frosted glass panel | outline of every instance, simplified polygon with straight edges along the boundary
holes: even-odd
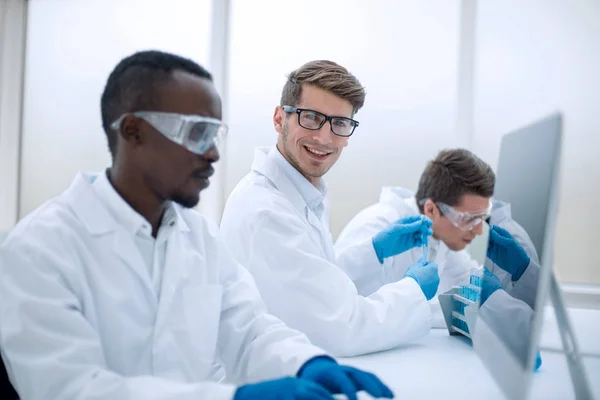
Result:
[[[274,145],[276,137],[272,122],[273,111],[279,100],[286,74],[308,61],[316,59],[330,59],[346,67],[358,77],[367,90],[366,105],[355,117],[361,123],[339,161],[326,177],[333,206],[331,231],[336,235],[345,222],[361,208],[375,201],[382,185],[403,185],[415,188],[425,163],[442,148],[459,144],[454,131],[459,12],[459,1],[420,1],[346,0],[287,2],[273,0],[239,1],[233,1],[229,103],[229,120],[231,129],[228,144],[226,194],[249,171],[255,145]]]
[[[24,103],[21,205],[21,217],[67,187],[78,170],[97,171],[109,166],[110,158],[100,118],[100,96],[109,73],[122,58],[138,50],[157,49],[181,54],[205,65],[208,61],[211,1],[207,0],[172,0],[167,3],[162,0],[38,0],[29,2]]]
[[[475,130],[474,150],[494,166],[497,162],[500,139],[502,134],[526,125],[557,110],[562,111],[564,116],[564,131],[562,159],[560,208],[555,243],[555,265],[562,281],[600,284],[600,271],[597,267],[596,250],[600,237],[599,225],[600,217],[596,211],[600,189],[600,108],[600,22],[600,2],[593,0],[583,0],[575,2],[535,0],[525,2],[513,0],[478,1],[477,40]]]

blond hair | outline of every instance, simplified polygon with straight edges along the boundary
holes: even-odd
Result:
[[[300,102],[303,84],[308,84],[329,92],[347,101],[352,105],[354,115],[364,104],[366,93],[364,88],[355,76],[350,73],[347,69],[331,61],[325,60],[315,60],[307,63],[289,74],[288,79],[282,91],[280,106],[281,105],[297,106]]]

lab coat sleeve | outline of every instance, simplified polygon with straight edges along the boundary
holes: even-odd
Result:
[[[379,262],[372,243],[372,239],[369,238],[361,242],[349,246],[338,252],[336,248],[337,266],[345,272],[354,283],[359,294],[366,296],[371,294],[382,286],[393,281],[388,275],[388,271],[392,268],[395,259],[391,257],[384,259],[383,264]]]
[[[506,346],[524,366],[525,365],[530,343],[532,324],[534,313],[532,309],[525,303],[511,296],[503,290],[496,290],[486,301],[480,308],[477,315]]]
[[[46,240],[24,235],[17,240],[7,239],[0,249],[0,333],[2,353],[11,381],[22,399],[35,400],[59,399],[64,400],[84,399],[89,400],[137,399],[158,400],[193,400],[209,398],[222,399],[231,399],[235,390],[233,386],[214,383],[188,384],[150,376],[125,377],[109,370],[104,361],[102,344],[94,328],[82,314],[82,304],[77,295],[80,271],[77,267],[77,257],[74,251],[66,246],[58,248]]]
[[[223,297],[221,322],[219,332],[219,351],[226,367],[226,378],[240,384],[276,378],[286,375],[296,375],[301,366],[312,357],[326,354],[323,350],[311,344],[305,335],[286,326],[283,322],[267,312],[266,307],[249,272],[235,261],[224,245],[220,241],[222,259],[219,266],[223,272]]]
[[[478,264],[469,254],[466,250],[459,251],[448,251],[447,254],[443,269],[440,272],[440,285],[437,293],[443,293],[455,286],[464,285],[469,283],[470,272],[472,268],[480,269]]]
[[[314,242],[306,232],[307,227],[291,208],[287,210],[283,204],[272,209],[244,219],[250,233],[249,237],[240,236],[241,229],[229,229],[228,245],[238,249],[236,254],[248,254],[247,265],[252,272],[270,311],[294,328],[304,332],[314,344],[338,356],[352,356],[391,348],[426,335],[430,329],[431,319],[430,307],[417,283],[409,278],[385,286],[368,297],[359,296],[354,284],[340,268],[323,258],[321,245]]]
[[[339,235],[335,245],[337,264],[350,278],[355,284],[360,295],[368,296],[385,284],[401,279],[393,273],[394,257],[389,257],[380,263],[373,246],[372,239],[375,235],[391,224],[394,220],[395,212],[384,205],[377,204],[359,212],[348,224]]]
[[[535,301],[536,301],[539,273],[539,266],[532,258],[530,263],[518,281],[512,281],[512,277],[505,285],[505,290],[513,297],[527,303],[530,308],[535,309]]]

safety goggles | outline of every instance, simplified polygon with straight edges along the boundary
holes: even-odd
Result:
[[[141,111],[124,114],[111,124],[111,129],[115,130],[119,130],[123,120],[128,114],[144,120],[164,136],[174,142],[184,147],[191,152],[202,155],[214,148],[218,149],[227,134],[228,128],[222,121],[213,118],[195,115],[187,115],[172,113]]]
[[[470,231],[480,224],[490,215],[492,208],[492,203],[491,200],[487,209],[471,213],[462,212],[457,210],[450,206],[440,202],[436,202],[436,204],[440,210],[451,222],[454,226],[466,231]]]
[[[484,210],[473,212],[461,212],[446,204],[441,202],[434,202],[438,207],[441,213],[448,218],[453,225],[458,228],[465,231],[470,231],[480,224],[490,216],[492,208],[492,202],[490,198],[489,206]],[[424,199],[418,202],[422,205],[428,200]]]

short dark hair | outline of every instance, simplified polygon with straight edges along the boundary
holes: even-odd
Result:
[[[140,51],[121,60],[108,77],[101,99],[101,115],[103,128],[107,136],[109,149],[113,159],[116,151],[116,133],[110,128],[110,124],[125,113],[146,110],[151,110],[156,107],[157,99],[156,90],[163,84],[167,82],[172,78],[173,72],[180,70],[212,81],[212,76],[207,70],[193,61],[176,55],[164,52],[150,50],[152,51]]]
[[[420,204],[423,200],[430,199],[436,202],[441,202],[451,206],[458,206],[463,194],[471,194],[487,198],[493,196],[495,181],[495,175],[490,166],[468,150],[459,148],[442,150],[433,160],[429,162],[420,178],[418,189],[415,196],[421,213],[424,205]]]
[[[303,84],[309,84],[329,92],[351,103],[354,115],[364,105],[366,94],[365,90],[357,78],[353,75],[345,68],[331,61],[325,60],[315,60],[307,63],[289,74],[288,79],[283,88],[280,105],[296,106],[300,103],[302,88]]]

